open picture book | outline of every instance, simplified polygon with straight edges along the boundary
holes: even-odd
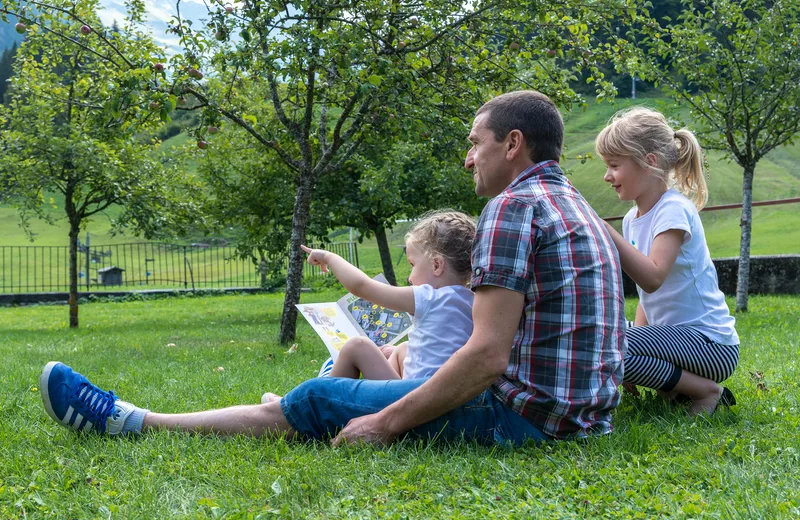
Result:
[[[347,340],[360,336],[367,337],[379,346],[394,345],[407,335],[412,328],[412,316],[408,313],[391,310],[349,293],[336,302],[308,304],[296,304],[297,308],[321,338],[335,361],[341,348]],[[383,275],[378,275],[374,279],[383,283],[388,283]]]

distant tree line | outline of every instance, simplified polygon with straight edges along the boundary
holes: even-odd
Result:
[[[15,41],[12,46],[12,47],[5,49],[0,57],[0,99],[6,104],[6,100],[5,98],[8,87],[8,81],[13,74],[13,69],[12,67],[14,58],[17,52],[18,47]]]

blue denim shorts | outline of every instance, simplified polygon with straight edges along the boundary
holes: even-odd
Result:
[[[342,378],[322,377],[303,382],[280,400],[283,413],[293,429],[310,439],[325,439],[333,436],[353,418],[376,413],[425,383],[428,379],[378,381]],[[529,439],[539,442],[553,439],[496,398],[487,390],[461,406],[432,421],[411,430],[409,436],[434,440],[454,440],[459,439],[474,440],[482,444],[511,444],[517,447]]]

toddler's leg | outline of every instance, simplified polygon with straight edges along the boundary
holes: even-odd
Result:
[[[392,366],[377,346],[370,339],[359,337],[347,341],[340,351],[333,368],[330,373],[330,377],[358,378],[361,374],[365,379],[378,380],[391,380],[400,379],[400,375]]]
[[[408,342],[403,342],[395,347],[391,355],[388,359],[389,363],[392,367],[400,376],[402,379],[403,373],[403,366],[407,351]]]

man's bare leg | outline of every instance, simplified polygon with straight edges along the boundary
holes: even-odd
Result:
[[[244,434],[259,437],[264,435],[276,437],[284,435],[288,438],[294,437],[296,433],[291,427],[285,417],[278,401],[273,401],[265,404],[235,406],[221,409],[181,414],[163,414],[151,412],[145,416],[142,429],[162,429],[224,434]]]
[[[174,430],[227,434],[239,434],[295,437],[296,433],[288,423],[279,402],[256,405],[237,406],[215,410],[183,414],[159,414],[118,399],[113,392],[106,391],[91,383],[86,377],[61,362],[52,361],[45,366],[40,377],[40,390],[45,410],[50,417],[63,426],[78,431],[97,431],[112,435],[139,433],[144,429],[162,428]]]

